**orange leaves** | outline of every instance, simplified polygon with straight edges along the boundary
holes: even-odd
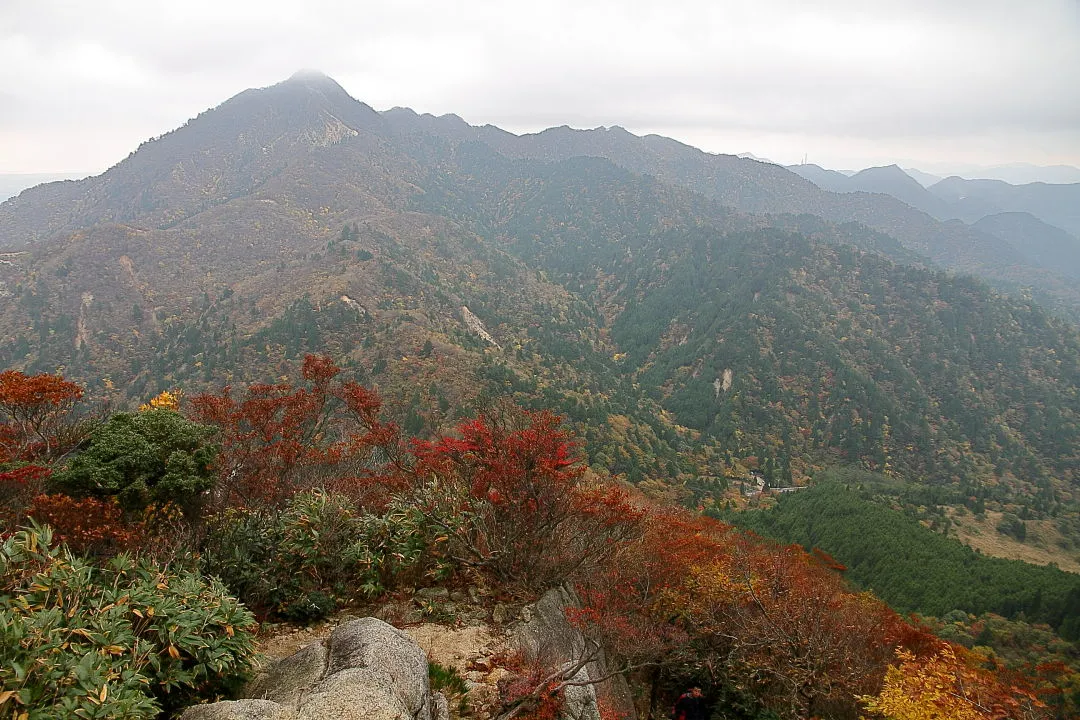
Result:
[[[852,695],[873,689],[892,654],[892,627],[904,622],[875,597],[851,593],[836,575],[824,569],[800,548],[775,545],[739,535],[732,539],[713,562],[694,569],[682,595],[673,592],[693,629],[724,656],[728,673],[775,707],[791,707],[801,716],[820,714],[851,704]]]
[[[0,430],[0,461],[47,459],[76,442],[71,433],[74,423],[70,413],[83,395],[83,390],[78,384],[68,381],[57,375],[41,374],[30,376],[14,370],[0,371],[0,418],[7,420]]]
[[[606,573],[592,576],[578,586],[584,609],[569,613],[570,621],[628,662],[703,663],[786,718],[853,714],[855,695],[876,691],[897,643],[906,642],[921,649],[927,634],[910,626],[872,595],[852,593],[822,556],[811,556],[797,546],[781,546],[743,533],[721,523],[673,508],[649,507],[640,541],[625,544]]]
[[[37,465],[26,465],[10,470],[0,471],[0,526],[13,528],[22,519],[26,509],[33,497],[41,492],[51,472],[49,468]]]
[[[27,409],[45,406],[58,407],[81,399],[84,391],[78,384],[68,381],[57,375],[41,374],[30,376],[15,370],[0,371],[0,407],[10,413],[23,412]]]
[[[50,525],[54,531],[54,537],[57,541],[66,542],[75,552],[86,552],[112,554],[134,546],[141,536],[142,528],[140,524],[125,524],[122,511],[117,503],[88,498],[80,499],[58,494],[54,495],[38,495],[33,500],[27,513],[40,523]]]
[[[811,556],[824,567],[835,572],[845,572],[848,568],[837,560],[832,555],[817,547],[813,547],[811,551]]]

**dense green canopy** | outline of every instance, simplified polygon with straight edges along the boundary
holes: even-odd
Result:
[[[66,468],[55,475],[53,481],[57,488],[76,496],[116,497],[127,510],[138,510],[151,503],[173,502],[188,507],[213,486],[214,476],[211,466],[218,449],[210,441],[215,432],[214,428],[189,421],[178,413],[168,409],[151,409],[141,413],[117,413],[92,434],[87,447]]]

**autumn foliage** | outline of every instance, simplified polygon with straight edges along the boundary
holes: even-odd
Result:
[[[394,479],[384,473],[384,465],[393,461],[398,440],[397,426],[379,420],[381,401],[374,392],[354,382],[336,380],[340,370],[328,357],[309,355],[304,360],[302,374],[305,384],[299,388],[288,383],[250,385],[237,398],[229,386],[216,394],[201,394],[190,400],[190,413],[196,421],[219,428],[221,448],[217,463],[219,479],[215,493],[218,505],[281,505],[296,492],[317,487],[332,487],[361,499],[384,495],[383,488]]]
[[[547,412],[515,411],[504,417],[483,417],[460,424],[457,437],[444,437],[432,442],[417,443],[413,450],[417,462],[412,472],[417,502],[426,515],[450,535],[455,555],[461,562],[493,573],[500,581],[536,589],[555,586],[573,577],[599,570],[617,551],[622,543],[637,534],[642,511],[631,504],[626,493],[612,486],[590,486],[582,480],[586,470],[559,418]]]
[[[690,681],[743,699],[782,718],[873,716],[900,720],[1042,718],[1043,706],[1025,684],[981,656],[947,644],[902,618],[871,594],[853,592],[843,577],[844,566],[820,549],[778,545],[703,516],[651,502],[587,469],[571,434],[552,413],[511,409],[466,420],[447,436],[406,444],[395,425],[382,421],[378,394],[340,376],[342,371],[327,357],[307,356],[300,383],[263,384],[196,396],[181,407],[179,391],[159,395],[140,413],[114,415],[70,463],[55,462],[70,448],[73,408],[83,391],[59,377],[0,373],[0,503],[8,495],[77,551],[108,555],[140,544],[180,523],[200,523],[222,542],[202,541],[202,563],[272,614],[326,600],[328,608],[349,589],[374,595],[389,589],[396,571],[443,580],[454,573],[483,578],[522,596],[562,585],[580,601],[566,613],[594,650],[602,647],[611,668],[649,668],[674,686]],[[549,720],[557,716],[568,679],[564,669],[521,665],[504,689],[515,716]],[[147,513],[134,523],[108,495],[124,498],[128,486],[144,490]],[[119,471],[143,456],[164,468],[159,477],[141,469],[133,481]],[[179,513],[175,488],[187,488],[186,503],[209,514]],[[187,453],[146,439],[188,437]],[[267,562],[285,569],[293,583],[267,580]],[[84,497],[40,493],[51,474],[54,485]],[[139,437],[118,433],[121,425],[140,429]],[[169,452],[128,449],[167,447]]]
[[[625,666],[652,664],[686,683],[700,683],[740,695],[785,718],[859,717],[858,697],[877,698],[885,679],[911,676],[911,667],[896,668],[897,652],[920,663],[949,646],[898,615],[870,593],[854,593],[821,553],[807,553],[799,546],[782,546],[738,531],[722,523],[671,508],[652,506],[643,521],[644,535],[623,547],[607,573],[579,579],[578,592],[584,604],[568,614],[573,623],[600,642]],[[979,657],[958,649],[953,668],[982,699],[980,707],[1025,708],[1039,718],[1040,706],[1023,686],[1001,672],[981,669]],[[1006,717],[992,713],[974,716],[979,718]]]
[[[0,373],[0,448],[0,463],[21,460],[54,459],[72,448],[81,438],[77,430],[78,424],[71,412],[83,395],[83,389],[78,384],[65,380],[62,376],[48,374],[28,375],[12,369]]]
[[[52,471],[47,467],[35,464],[26,464],[7,469],[0,469],[0,528],[13,528],[25,518],[27,508],[33,497],[44,491],[45,483]]]
[[[1030,689],[1021,685],[1003,683],[999,677],[986,668],[986,659],[964,649],[940,641],[933,651],[919,656],[902,648],[897,651],[897,663],[887,669],[882,690],[877,696],[861,698],[865,708],[876,716],[893,720],[985,720],[1043,718],[1043,704]]]
[[[141,538],[142,523],[130,523],[125,520],[123,511],[116,502],[85,498],[75,498],[60,494],[47,495],[43,494],[34,497],[28,512],[39,524],[52,526],[55,540],[66,543],[74,552],[98,555],[111,555],[124,550],[132,549]]]

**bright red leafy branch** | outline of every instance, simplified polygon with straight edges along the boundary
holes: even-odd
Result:
[[[281,505],[296,492],[313,487],[327,487],[342,491],[368,502],[384,494],[393,479],[384,470],[399,460],[397,426],[379,420],[381,401],[375,392],[351,381],[338,381],[339,369],[327,356],[306,356],[302,372],[305,384],[298,387],[288,383],[250,385],[237,398],[228,386],[219,393],[198,395],[190,401],[190,413],[196,421],[220,428],[219,480],[216,491],[219,503],[247,505],[256,504]]]

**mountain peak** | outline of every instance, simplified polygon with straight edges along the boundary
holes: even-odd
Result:
[[[327,82],[336,83],[327,75],[319,70],[308,68],[304,68],[299,70],[289,77],[285,82],[296,83],[323,83]]]
[[[857,173],[854,177],[871,177],[886,178],[884,177],[894,178],[905,181],[908,180],[914,180],[901,168],[894,163],[889,165],[872,167],[864,169]]]
[[[274,86],[282,89],[316,91],[328,96],[344,96],[349,97],[344,88],[331,77],[320,71],[312,69],[301,69],[284,81]]]

